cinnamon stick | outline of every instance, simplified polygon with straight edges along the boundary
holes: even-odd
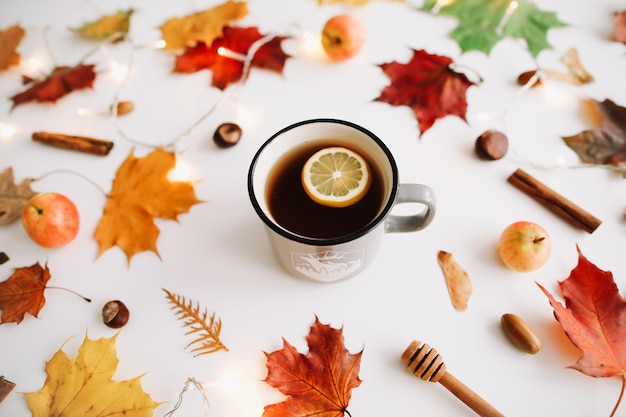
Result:
[[[514,186],[526,194],[572,225],[589,233],[593,233],[601,223],[599,219],[584,210],[522,170],[518,168],[514,173],[509,176],[507,181]]]
[[[107,156],[113,146],[113,142],[105,140],[87,137],[68,135],[40,131],[32,133],[32,140],[38,142],[66,149],[74,150],[100,156]]]
[[[6,396],[10,393],[15,386],[15,384],[5,379],[4,376],[0,376],[0,402],[2,402]]]

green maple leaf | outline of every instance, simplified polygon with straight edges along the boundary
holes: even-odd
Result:
[[[557,19],[556,13],[540,11],[534,3],[524,0],[517,0],[517,6],[511,14],[507,17],[507,10],[512,3],[511,0],[457,0],[441,7],[438,14],[453,16],[459,20],[459,24],[449,35],[457,41],[463,52],[474,50],[482,51],[488,54],[497,43],[506,37],[524,39],[531,54],[535,57],[543,50],[551,47],[547,40],[547,33],[549,29],[567,25]],[[422,9],[433,11],[437,3],[435,0],[427,0]]]

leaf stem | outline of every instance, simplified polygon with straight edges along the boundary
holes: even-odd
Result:
[[[615,415],[623,397],[626,387],[626,375],[622,375],[622,383],[620,393],[617,402],[614,407],[610,415],[610,417],[616,416]]]
[[[67,291],[74,294],[87,302],[91,302],[92,300],[82,295],[77,292],[67,288],[54,286],[48,286],[45,288],[50,289],[55,289]]]
[[[88,182],[101,192],[105,197],[109,194],[101,187],[91,179],[77,172],[69,170],[63,169],[56,169],[58,170],[53,170],[40,176],[36,178],[32,178],[32,181],[38,181],[50,175],[62,173],[75,175],[79,177]]]

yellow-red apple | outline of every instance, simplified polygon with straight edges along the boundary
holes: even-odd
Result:
[[[500,236],[497,247],[499,257],[507,267],[516,271],[525,272],[533,271],[544,265],[547,261],[550,255],[552,246],[550,237],[544,228],[532,222],[526,221],[518,221],[507,226],[503,231]]]
[[[323,48],[330,59],[334,61],[341,61],[346,60],[356,55],[363,47],[366,37],[366,30],[364,25],[356,18],[348,14],[341,14],[333,17],[328,20],[323,27],[321,40]]]
[[[38,194],[31,198],[22,211],[21,218],[24,228],[30,238],[35,242],[43,247],[52,248],[58,247],[66,244],[73,240],[77,234],[79,227],[79,214],[75,205],[70,199],[63,195],[58,193],[49,192]]]

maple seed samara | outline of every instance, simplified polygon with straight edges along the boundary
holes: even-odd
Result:
[[[334,61],[344,61],[356,55],[364,45],[366,37],[366,31],[365,27],[359,20],[352,16],[347,14],[340,14],[329,19],[325,24],[322,31],[322,45],[324,50],[330,59]]]
[[[41,193],[36,195],[30,199],[22,211],[21,218],[24,228],[30,238],[39,245],[49,248],[55,248],[66,244],[73,240],[77,234],[79,227],[79,214],[77,209],[73,202],[64,195],[50,192],[51,193]]]
[[[500,236],[497,247],[499,257],[507,267],[516,271],[525,272],[533,271],[544,265],[547,261],[551,252],[551,239],[547,232],[540,226],[534,223],[526,221],[518,221],[507,226],[503,231]]]

